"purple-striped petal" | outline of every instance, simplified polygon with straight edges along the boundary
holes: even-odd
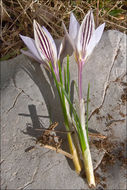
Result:
[[[41,57],[45,62],[49,62],[50,57],[49,57],[48,53],[48,49],[47,44],[45,41],[45,36],[43,32],[42,33],[42,29],[38,23],[34,20],[33,26],[34,28],[34,33],[35,43],[39,53]]]
[[[55,42],[51,35],[45,27],[43,25],[43,29],[45,33],[46,34],[49,41],[50,49],[50,50],[52,54],[52,58],[53,62],[55,65],[56,67],[58,58],[57,54],[57,50]]]
[[[105,23],[104,23],[98,27],[93,34],[88,45],[86,49],[86,58],[91,55],[91,54],[93,50],[99,42],[103,33],[105,25]]]
[[[20,37],[28,48],[35,58],[36,56],[36,60],[37,58],[40,62],[42,60],[38,52],[36,47],[35,42],[33,39],[26,36],[20,35]]]
[[[85,17],[80,27],[78,37],[78,41],[77,48],[78,52],[82,53],[81,54],[83,59],[85,56],[86,48],[90,40],[95,29],[93,14],[91,10],[90,10]]]
[[[47,62],[51,61],[53,63],[51,64],[56,64],[57,60],[57,52],[56,48],[55,43],[52,37],[49,33],[45,27],[41,27],[34,19],[34,28],[35,42],[39,53],[43,60]]]

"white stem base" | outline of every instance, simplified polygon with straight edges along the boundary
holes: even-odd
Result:
[[[83,154],[83,158],[85,169],[85,171],[88,183],[90,187],[95,187],[96,185],[95,186],[95,181],[93,169],[92,160],[90,150],[88,147],[84,152]]]
[[[84,101],[82,98],[80,101],[80,119],[82,128],[85,141],[86,147],[86,149],[83,153],[82,151],[83,158],[85,169],[85,171],[88,183],[90,187],[94,187],[96,186],[95,183],[94,173],[93,168],[91,155],[89,147],[89,143],[88,142],[86,129],[85,124],[85,108]]]

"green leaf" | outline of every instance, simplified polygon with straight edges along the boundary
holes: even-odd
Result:
[[[86,112],[87,110],[86,115],[86,127],[87,137],[88,139],[88,120],[89,108],[88,110],[89,106],[89,101],[90,87],[90,83],[88,84],[87,97],[87,108]]]
[[[60,61],[58,61],[59,71],[59,75],[61,84],[63,85],[62,73]]]
[[[74,84],[76,89],[77,95],[78,96],[79,96],[78,93],[78,86],[75,80],[74,79]]]
[[[70,106],[72,110],[74,118],[76,125],[76,126],[78,133],[79,137],[82,150],[84,152],[86,148],[86,143],[84,142],[88,140],[83,138],[85,137],[84,136],[81,124],[80,120],[76,111],[71,102],[71,100],[70,100],[68,95],[65,90],[61,84],[59,84],[61,87],[61,89],[66,97],[66,99],[67,99]]]
[[[67,55],[67,79],[68,93],[70,99],[70,77],[69,64],[69,55]]]
[[[53,69],[53,67],[50,61],[49,64],[51,69],[52,75],[54,79],[54,81],[56,85],[57,90],[60,98],[60,101],[63,113],[64,117],[65,125],[67,130],[69,130],[69,126],[68,121],[66,109],[64,96],[63,91],[61,94],[61,88],[59,84],[60,84],[57,80],[55,73]],[[59,63],[59,73],[61,77],[60,81],[61,80],[62,82],[62,78],[61,67]],[[63,86],[62,83],[61,85]]]
[[[123,12],[123,10],[119,9],[114,9],[116,10],[111,10],[109,13],[109,15],[116,17],[120,15],[119,14]]]
[[[9,53],[4,56],[0,58],[0,61],[4,61],[12,58],[12,57],[17,55],[17,52],[13,52]]]
[[[64,85],[66,92],[67,90],[67,86],[66,73],[66,68],[64,66]]]
[[[12,55],[8,54],[6,55],[1,58],[0,57],[0,61],[4,61],[9,59],[11,56]]]
[[[77,129],[78,135],[80,140],[81,148],[83,152],[86,150],[86,141],[89,139],[85,139],[84,136],[80,120],[76,111],[71,102],[69,95],[66,91],[63,85],[62,73],[61,69],[61,65],[59,63],[59,72],[60,82],[58,82],[54,71],[51,63],[49,63],[51,69],[52,75],[54,79],[58,92],[60,99],[61,104],[64,117],[64,119],[65,125],[67,130],[69,130],[69,124],[67,114],[65,102],[65,96],[70,106],[71,107],[75,122]],[[67,80],[69,75],[68,76],[67,72],[69,73],[69,66],[67,66],[67,69],[68,71],[64,70],[65,73],[63,74],[67,76]]]
[[[60,90],[61,94],[61,105],[64,113],[64,117],[66,124],[67,126],[68,124],[68,122],[66,109],[65,100],[64,93],[61,91]],[[59,68],[59,72],[60,82],[63,87],[63,83],[62,72],[60,61],[58,63]],[[59,86],[59,83],[58,84]]]

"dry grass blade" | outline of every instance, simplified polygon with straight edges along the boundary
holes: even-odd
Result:
[[[5,6],[1,0],[0,4],[1,10],[0,14],[1,22],[2,24],[2,21],[6,21],[10,20],[11,17],[10,16],[7,11]]]
[[[58,153],[60,153],[71,159],[73,159],[73,156],[69,153],[65,151],[64,151],[61,149],[60,148],[56,149],[55,147],[48,145],[44,145],[44,147],[57,152]]]
[[[97,5],[96,18],[96,26],[100,25],[99,24],[99,0],[97,0]]]
[[[25,10],[19,0],[17,0],[21,8],[26,15],[30,22],[32,23],[32,21],[30,17],[29,16],[26,11],[34,2],[31,3],[26,10]]]
[[[70,1],[56,0],[5,0],[1,2],[1,12],[4,16],[1,16],[1,47],[0,52],[2,56],[9,55],[8,57],[10,58],[20,53],[20,49],[24,47],[24,45],[21,41],[19,37],[19,33],[26,36],[33,37],[33,19],[36,19],[40,24],[45,26],[53,36],[55,38],[63,37],[64,33],[63,29],[61,26],[61,21],[63,20],[67,27],[69,22],[70,13],[73,11],[76,17],[79,21],[83,21],[82,20],[89,9],[92,8],[96,19],[96,24],[99,25],[99,23],[106,22],[106,29],[116,29],[122,32],[126,33],[127,26],[126,19],[127,2],[124,0],[123,1],[119,0],[115,0],[113,1],[109,0],[101,1],[97,0],[89,1],[82,1],[74,0]],[[17,32],[17,35],[14,33]]]

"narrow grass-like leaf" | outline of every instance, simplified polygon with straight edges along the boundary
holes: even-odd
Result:
[[[74,79],[74,83],[76,90],[78,96],[79,96],[78,93],[78,87],[76,81]]]
[[[123,10],[119,9],[114,9],[113,11],[112,9],[109,13],[109,15],[116,17],[120,15],[120,12],[122,16]]]
[[[63,86],[62,74],[61,65],[60,66],[60,61],[58,61],[59,72],[60,82]]]
[[[72,110],[73,114],[77,129],[80,140],[81,147],[83,152],[85,151],[86,147],[86,143],[84,142],[88,139],[84,139],[83,129],[82,131],[82,129],[80,120],[77,113],[70,100],[68,95],[62,85],[60,83],[61,89],[63,92]]]
[[[60,101],[63,113],[65,122],[66,129],[69,130],[69,128],[67,116],[65,104],[65,100],[63,103],[63,92],[61,96],[61,89],[60,91],[61,88],[57,80],[55,73],[53,69],[53,67],[50,61],[49,63],[51,69],[52,75],[54,79],[56,86],[60,99]],[[60,71],[61,73],[61,70]]]
[[[88,84],[87,97],[87,104],[86,117],[86,127],[87,137],[88,139],[88,121],[89,107],[89,101],[90,87],[90,83]],[[89,142],[89,141],[88,140],[88,142]]]
[[[70,100],[70,76],[69,63],[69,55],[67,55],[67,74],[66,72],[67,78],[67,93],[68,95]],[[70,113],[71,115],[72,112],[71,107],[69,105]]]
[[[66,108],[65,101],[65,97],[63,91],[59,91],[61,92],[61,97],[62,99],[61,104],[63,108],[64,115],[64,119],[66,124],[64,125],[68,125],[68,121]],[[60,61],[58,63],[59,68],[59,72],[60,82],[63,87],[63,83],[62,72]],[[58,84],[59,86],[59,83]]]
[[[67,86],[66,73],[66,68],[64,66],[64,83],[65,91],[67,91]]]
[[[69,55],[67,55],[67,79],[68,93],[70,99],[70,78],[69,65]]]
[[[52,75],[54,79],[58,92],[60,99],[61,102],[61,97],[60,90],[57,79],[56,78],[55,71],[54,73],[53,67],[50,61],[49,64],[51,69]]]
[[[86,149],[86,143],[85,143],[87,139],[84,139],[84,136],[80,121],[80,120],[76,111],[72,104],[68,95],[63,86],[63,82],[62,77],[61,67],[59,63],[59,72],[60,82],[58,82],[54,71],[51,63],[50,62],[50,66],[53,77],[57,88],[60,99],[61,104],[63,112],[65,124],[67,130],[69,130],[69,125],[67,115],[65,101],[65,96],[72,110],[74,118],[76,124],[77,130],[79,137],[82,151],[84,152]]]
[[[64,117],[64,121],[65,125],[67,131],[69,131],[69,123],[68,118],[67,111],[65,103],[65,97],[63,91],[62,92],[61,87],[65,90],[62,83],[63,80],[62,79],[61,67],[59,64],[59,72],[60,82],[58,82],[56,78],[55,73],[51,64],[50,64],[52,75],[54,79],[56,85],[60,98],[61,105]],[[81,166],[78,156],[77,150],[73,142],[73,137],[72,139],[71,133],[69,133],[67,134],[69,146],[70,147],[70,151],[73,157],[73,162],[76,170],[78,174],[79,174],[81,170]]]

